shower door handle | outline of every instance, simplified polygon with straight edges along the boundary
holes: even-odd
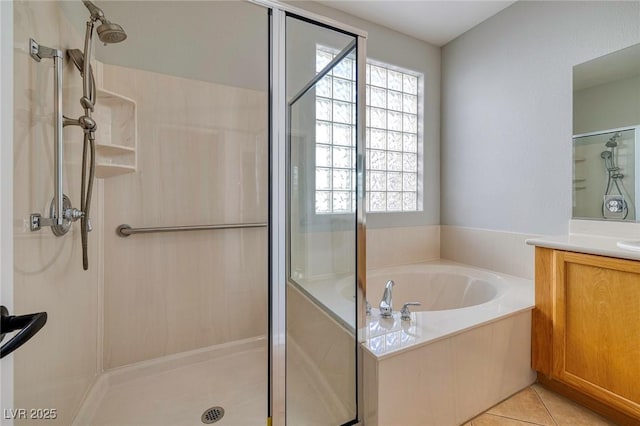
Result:
[[[0,306],[1,317],[0,326],[0,341],[4,339],[5,334],[18,330],[21,330],[6,343],[0,347],[0,359],[9,354],[21,346],[34,336],[46,323],[47,319],[47,312],[42,312],[18,316],[9,315],[8,309],[4,306]]]

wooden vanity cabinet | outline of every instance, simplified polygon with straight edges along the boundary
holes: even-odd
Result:
[[[536,306],[533,312],[532,333],[532,366],[538,373],[539,381],[550,388],[624,425],[640,425],[640,261],[635,261],[536,247],[535,295]]]

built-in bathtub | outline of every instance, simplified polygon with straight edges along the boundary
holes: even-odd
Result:
[[[363,338],[365,348],[379,358],[384,358],[399,351],[426,344],[523,312],[530,312],[534,305],[534,289],[532,281],[464,265],[443,261],[439,261],[370,271],[367,276],[367,294],[374,307],[368,319]],[[394,316],[390,319],[381,318],[376,306],[388,280],[394,280],[393,295]],[[407,302],[420,302],[421,306],[411,306],[412,316],[411,321],[401,321],[399,312],[402,305]]]
[[[412,309],[419,311],[433,311],[465,308],[486,303],[504,294],[508,288],[505,279],[493,273],[460,265],[434,264],[421,264],[385,269],[369,273],[367,277],[367,291],[370,298],[378,294],[381,295],[385,285],[390,277],[396,284],[393,288],[393,296],[397,306],[406,302],[419,301],[421,305]]]
[[[366,290],[367,298],[373,307],[365,328],[358,331],[364,354],[365,382],[365,420],[367,425],[440,426],[459,425],[534,382],[536,376],[530,367],[530,347],[531,311],[534,306],[534,281],[441,260],[432,262],[367,271]],[[353,276],[306,281],[301,292],[323,305],[330,315],[348,331],[353,332],[355,320],[353,309]],[[387,280],[393,280],[393,318],[382,318],[377,308]],[[407,302],[420,302],[422,306],[412,307],[411,321],[400,320],[400,307]]]

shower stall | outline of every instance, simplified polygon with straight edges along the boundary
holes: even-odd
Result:
[[[365,32],[297,8],[267,0],[237,1],[102,1],[42,2],[20,0],[2,4],[2,22],[14,28],[8,40],[2,33],[3,52],[13,48],[12,156],[2,155],[3,174],[10,167],[13,195],[10,257],[13,277],[3,274],[3,325],[15,315],[44,312],[46,321],[22,333],[7,333],[0,346],[21,339],[20,346],[2,359],[3,422],[24,425],[42,423],[62,425],[260,425],[347,425],[360,423],[363,411],[362,367],[357,330],[363,326],[365,297],[364,140]],[[30,39],[59,53],[56,65],[44,58],[37,62],[30,57]],[[322,296],[332,292],[348,293],[351,302],[335,309]],[[331,171],[329,189],[319,184],[319,166]],[[320,201],[334,207],[331,214],[316,209]]]

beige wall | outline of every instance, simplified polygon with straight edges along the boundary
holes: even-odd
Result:
[[[418,263],[440,258],[440,225],[429,225],[429,226],[367,229],[367,269],[376,269],[391,266]]]
[[[508,232],[484,229],[449,226],[440,226],[441,244],[441,257],[450,260],[528,279],[534,279],[534,247],[526,244],[526,239],[538,237],[540,235]]]
[[[15,408],[56,408],[59,418],[46,424],[69,425],[97,371],[97,360],[100,260],[100,235],[102,231],[101,205],[98,186],[94,198],[92,223],[94,227],[89,240],[89,271],[82,271],[79,225],[74,223],[72,231],[63,237],[56,237],[46,228],[34,233],[28,230],[29,213],[47,214],[53,194],[53,67],[50,58],[37,63],[27,53],[29,37],[46,46],[64,49],[82,47],[83,35],[77,33],[66,19],[55,2],[15,1],[14,6],[14,92],[15,121],[14,125],[14,310],[18,315],[46,310],[49,322],[34,338],[15,353]],[[64,132],[65,141],[64,186],[74,205],[78,207],[80,199],[80,162],[82,150],[82,133],[76,128],[66,128]],[[79,73],[69,62],[64,66],[64,108],[67,115],[77,118],[82,112],[79,102],[82,93]],[[79,1],[76,7],[83,8]]]
[[[266,222],[268,205],[267,176],[267,98],[265,92],[237,88],[117,66],[104,65],[104,88],[136,100],[138,109],[138,172],[105,180],[105,211],[104,360],[106,369],[178,352],[265,334],[267,327],[267,228],[140,235],[120,239],[115,233],[116,226],[125,223],[137,227],[255,222]]]

